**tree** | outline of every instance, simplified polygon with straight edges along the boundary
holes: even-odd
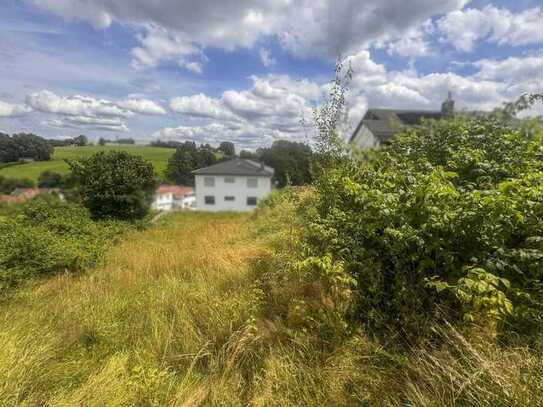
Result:
[[[239,158],[250,159],[258,159],[258,158],[257,154],[248,150],[241,150],[239,156],[241,157]]]
[[[187,141],[181,144],[176,148],[176,152],[170,157],[166,171],[166,176],[169,181],[182,184],[193,185],[194,181],[194,178],[191,172],[196,169],[212,165],[217,162],[215,151],[209,144],[197,146],[194,142]]]
[[[177,184],[190,185],[194,185],[194,178],[191,172],[196,169],[195,161],[193,156],[190,151],[178,148],[174,154],[169,159],[166,171],[166,176],[168,180]]]
[[[139,156],[132,155],[124,151],[97,152],[91,157],[69,162],[70,169],[77,182],[77,189],[83,203],[89,210],[94,218],[138,219],[144,217],[149,210],[150,204],[156,185],[153,165]]]
[[[23,159],[33,159],[37,161],[44,161],[49,160],[54,149],[45,139],[30,133],[21,133],[10,136],[0,133],[0,162],[14,162]]]
[[[102,138],[99,138],[98,145],[101,146],[105,146],[107,142],[106,139]]]
[[[88,143],[88,139],[85,135],[81,135],[77,137],[76,136],[73,140],[73,143],[77,146],[86,146]]]
[[[234,143],[230,142],[221,142],[219,146],[218,150],[222,152],[227,156],[230,157],[234,157],[235,155],[235,147]]]
[[[63,184],[63,178],[61,174],[56,172],[50,171],[45,171],[40,174],[38,181],[38,186],[41,188],[60,188]]]
[[[260,159],[267,165],[271,166],[275,171],[274,177],[279,187],[283,187],[288,184],[295,185],[305,185],[311,183],[312,179],[311,166],[313,157],[313,153],[311,149],[307,144],[282,140],[276,140],[270,148],[264,148],[256,150]]]

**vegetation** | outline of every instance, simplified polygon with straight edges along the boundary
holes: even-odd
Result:
[[[152,165],[139,156],[135,156],[123,151],[98,152],[91,157],[69,162],[72,174],[76,182],[77,191],[84,206],[88,208],[92,216],[97,219],[110,218],[128,220],[141,219],[147,214],[156,186],[155,175]]]
[[[10,194],[17,188],[30,188],[35,186],[35,183],[31,179],[23,178],[7,178],[0,175],[0,194]]]
[[[198,146],[193,142],[188,141],[177,146],[175,153],[170,157],[166,171],[166,178],[173,183],[187,185],[194,185],[194,177],[191,172],[197,169],[212,165],[220,161],[216,150],[207,144]],[[222,156],[225,159],[230,158]]]
[[[41,196],[32,201],[14,207],[4,217],[0,212],[0,295],[6,294],[6,290],[26,280],[44,275],[49,275],[61,272],[76,272],[96,264],[104,255],[118,229],[114,224],[97,224],[91,220],[88,212],[77,205],[60,201],[52,196]]]
[[[306,406],[321,405],[416,406],[517,406],[540,405],[543,400],[541,382],[543,355],[523,347],[503,348],[481,334],[475,342],[451,327],[440,328],[441,346],[422,345],[405,354],[392,353],[386,343],[371,339],[361,330],[332,347],[324,344],[314,332],[292,328],[300,313],[291,312],[288,325],[274,304],[267,301],[260,285],[266,273],[261,272],[270,251],[293,242],[296,231],[288,222],[296,219],[297,206],[310,198],[310,191],[301,194],[292,192],[272,196],[252,221],[247,215],[189,213],[171,215],[154,229],[130,232],[108,255],[105,262],[89,273],[76,275],[61,273],[38,284],[29,285],[14,292],[12,298],[0,305],[4,318],[0,319],[0,398],[6,405],[215,405]],[[315,291],[315,301],[330,301]]]
[[[108,145],[104,146],[66,147],[56,147],[53,155],[49,161],[25,163],[10,167],[0,168],[0,175],[7,177],[20,178],[28,178],[36,182],[40,174],[45,171],[53,171],[65,175],[69,172],[69,167],[66,160],[75,160],[87,157],[101,151],[127,151],[134,155],[138,155],[152,163],[157,174],[162,175],[166,167],[169,157],[174,153],[174,149],[132,145]]]
[[[59,173],[51,171],[45,171],[41,173],[38,179],[38,186],[41,188],[61,188],[64,184],[63,180],[63,176]]]
[[[20,133],[10,136],[6,134],[0,133],[0,163],[5,163],[16,162],[22,160],[26,160],[45,161],[49,160],[54,149],[46,140],[33,134]]]
[[[274,179],[279,187],[283,187],[287,185],[292,185],[297,186],[310,184],[312,180],[312,165],[314,158],[313,153],[310,146],[303,143],[293,142],[286,140],[277,140],[268,148],[259,148],[256,153],[256,157],[267,165],[272,167],[275,171]]]

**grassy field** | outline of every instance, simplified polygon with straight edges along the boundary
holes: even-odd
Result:
[[[128,151],[133,154],[140,155],[152,163],[157,174],[162,174],[166,167],[169,158],[175,150],[166,148],[128,145],[122,146],[96,146],[74,147],[56,147],[51,161],[26,163],[26,164],[12,166],[0,169],[0,174],[7,177],[28,178],[36,180],[42,172],[48,170],[58,172],[63,174],[68,172],[68,166],[64,160],[69,159],[75,159],[89,156],[100,151],[120,151]]]
[[[0,406],[337,406],[533,406],[543,403],[543,365],[541,356],[521,348],[507,349],[480,341],[474,347],[456,331],[444,331],[444,348],[435,350],[416,349],[411,355],[393,354],[361,333],[355,333],[333,347],[311,332],[288,333],[282,324],[281,316],[263,315],[262,296],[255,274],[255,260],[265,258],[269,246],[252,232],[253,217],[242,214],[179,213],[161,218],[161,223],[147,230],[128,233],[112,251],[102,266],[78,275],[64,273],[22,287],[0,303]]]

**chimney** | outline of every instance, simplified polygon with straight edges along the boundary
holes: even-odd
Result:
[[[449,90],[447,99],[442,103],[441,111],[444,116],[452,116],[454,113],[454,106],[455,102],[452,98],[452,91],[451,93]]]

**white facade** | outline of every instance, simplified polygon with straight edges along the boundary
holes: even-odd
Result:
[[[377,146],[380,144],[379,141],[365,124],[363,124],[358,128],[356,132],[353,136],[351,140],[351,144],[356,146],[361,149],[369,149]]]
[[[171,211],[174,207],[174,196],[173,191],[169,193],[157,194],[155,195],[151,206],[153,210],[164,211]]]
[[[170,211],[178,209],[195,209],[195,202],[196,200],[194,192],[192,188],[176,186],[162,186],[157,189],[151,205],[152,209],[159,211]]]
[[[219,211],[248,211],[254,209],[260,200],[267,196],[271,192],[272,186],[271,176],[251,176],[229,175],[195,175],[196,205],[197,210],[214,212]]]

